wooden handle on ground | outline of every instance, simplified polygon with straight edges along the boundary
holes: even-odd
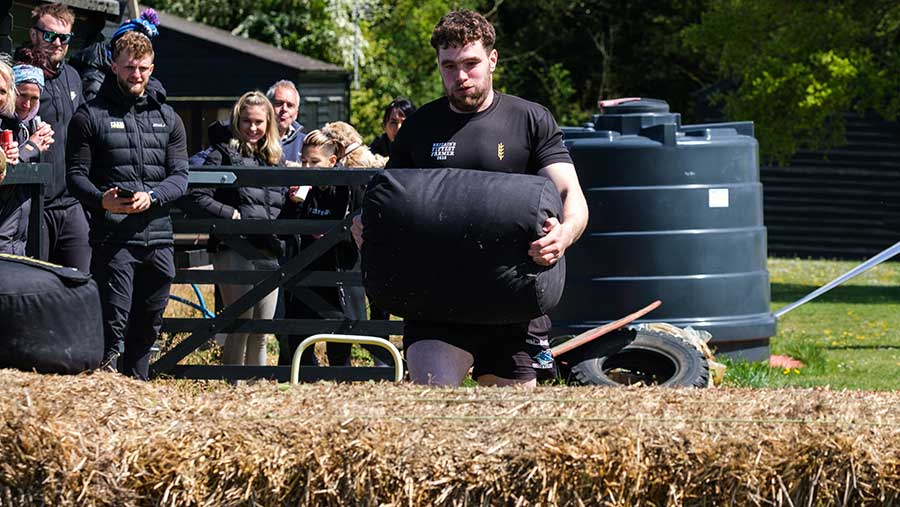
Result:
[[[657,300],[641,309],[620,319],[602,326],[586,331],[565,342],[550,349],[552,356],[557,357],[562,354],[572,350],[614,330],[618,329],[642,317],[660,306],[662,301]]]

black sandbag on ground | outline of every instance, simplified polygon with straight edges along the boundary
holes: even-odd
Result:
[[[393,169],[375,176],[367,188],[363,210],[364,240],[362,255],[363,279],[369,298],[391,313],[409,319],[480,324],[524,322],[548,312],[559,302],[565,282],[564,259],[550,267],[538,266],[527,254],[529,243],[543,235],[542,228],[546,218],[561,216],[562,203],[555,185],[546,177],[459,169]]]
[[[95,368],[101,363],[104,346],[101,307],[96,284],[87,273],[21,257],[0,254],[0,368],[12,368],[43,373],[72,374]]]

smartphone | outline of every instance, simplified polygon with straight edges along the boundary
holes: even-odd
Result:
[[[117,197],[122,198],[133,198],[135,194],[132,190],[125,189],[123,188],[119,188],[117,192]]]

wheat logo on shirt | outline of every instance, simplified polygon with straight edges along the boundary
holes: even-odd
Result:
[[[503,143],[502,142],[497,144],[497,155],[499,160],[503,160],[505,152],[505,147]]]
[[[433,158],[436,160],[444,160],[455,155],[456,142],[442,142],[440,143],[433,143],[432,147],[431,156]]]

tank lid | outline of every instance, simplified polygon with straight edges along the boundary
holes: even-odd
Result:
[[[665,100],[635,97],[625,98],[599,101],[598,104],[603,115],[636,114],[661,113],[669,113],[669,105]]]

